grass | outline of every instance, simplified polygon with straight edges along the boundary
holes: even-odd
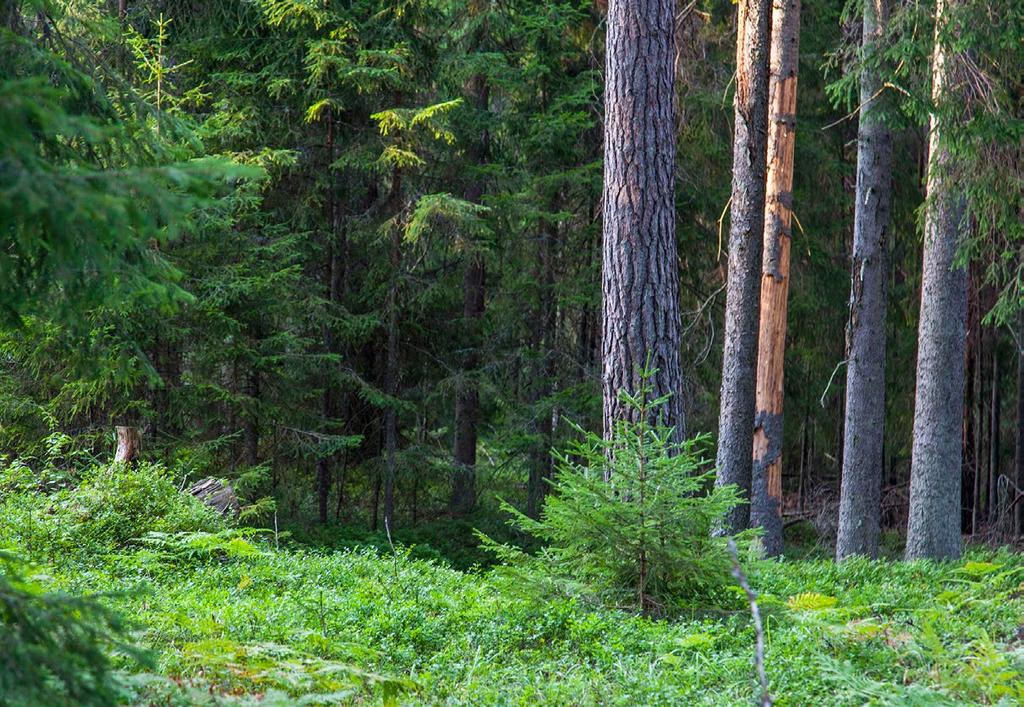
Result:
[[[754,634],[741,589],[726,597],[721,611],[689,611],[670,620],[654,620],[584,603],[582,599],[539,600],[490,568],[474,565],[477,548],[466,543],[472,527],[464,523],[434,524],[424,536],[444,542],[395,549],[376,536],[335,529],[309,530],[280,546],[264,532],[232,528],[176,487],[165,471],[151,466],[85,475],[46,494],[38,493],[35,477],[14,464],[0,474],[0,544],[36,564],[34,585],[75,595],[96,595],[134,623],[134,642],[150,650],[150,661],[123,652],[115,657],[125,703],[141,705],[251,704],[500,704],[719,705],[752,704],[758,692],[752,662]],[[751,561],[745,566],[764,613],[770,690],[778,705],[885,705],[1024,704],[1024,556],[1005,550],[971,549],[963,562],[947,563],[851,560],[836,566],[805,528],[805,544],[784,561]]]
[[[137,623],[139,641],[155,650],[156,672],[145,672],[126,659],[122,668],[128,690],[138,704],[191,704],[262,700],[261,704],[317,704],[395,702],[414,704],[747,704],[756,694],[752,665],[753,634],[747,612],[693,613],[673,621],[654,621],[568,601],[545,605],[508,596],[486,574],[462,572],[432,561],[412,558],[408,551],[274,549],[236,540],[234,548],[188,553],[151,548],[72,560],[49,570],[51,586],[79,593],[115,592],[111,601]],[[1020,704],[1024,696],[1024,559],[1009,552],[975,550],[967,561],[955,564],[809,560],[755,563],[748,571],[766,612],[767,668],[773,695],[778,705],[907,704]]]

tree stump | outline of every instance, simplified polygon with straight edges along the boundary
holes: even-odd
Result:
[[[129,464],[135,462],[139,455],[141,447],[141,433],[139,428],[130,426],[116,426],[117,446],[114,461]]]
[[[230,484],[222,480],[210,477],[198,481],[189,488],[189,493],[213,508],[223,515],[237,515],[240,510],[240,504]]]

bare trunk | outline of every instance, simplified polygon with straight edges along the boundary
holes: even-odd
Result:
[[[965,322],[967,311],[967,276],[964,267],[954,267],[954,258],[966,231],[965,201],[950,170],[953,158],[943,141],[943,131],[949,127],[933,116],[931,126],[921,303],[908,530],[906,558],[956,559],[961,554],[960,493],[962,459],[960,427],[963,416]],[[951,67],[944,42],[937,39],[933,59],[933,97],[941,103],[952,86]],[[946,17],[946,0],[939,0],[936,10],[937,30]]]
[[[463,281],[463,332],[466,351],[463,363],[463,376],[456,393],[454,456],[454,472],[450,505],[452,515],[461,516],[470,512],[476,504],[476,468],[479,408],[479,384],[475,377],[480,364],[481,326],[485,305],[485,266],[482,253],[469,252],[466,259]],[[484,75],[474,75],[468,83],[467,92],[477,111],[486,112],[489,104],[489,91]],[[484,130],[480,139],[471,151],[472,160],[479,166],[486,160],[489,146],[488,131]],[[479,204],[484,191],[481,178],[477,177],[465,190],[465,200]]]
[[[836,558],[840,560],[852,555],[877,556],[880,530],[880,498],[883,475],[883,449],[885,406],[885,328],[888,274],[888,235],[891,211],[892,183],[892,144],[890,131],[880,119],[878,101],[883,82],[878,69],[865,66],[860,75],[860,122],[858,130],[858,157],[847,361],[847,378],[842,476]],[[865,0],[863,7],[862,55],[870,59],[877,55],[878,43],[884,36],[889,13],[888,0]]]
[[[539,351],[536,380],[532,402],[536,405],[551,394],[555,370],[554,350],[555,346],[556,314],[554,280],[554,251],[557,228],[554,224],[547,224],[538,242],[538,266],[541,289],[534,318],[539,326],[536,335],[536,347]],[[533,426],[538,440],[532,449],[527,492],[527,515],[532,518],[539,517],[552,471],[551,447],[557,413],[542,411],[535,414]],[[552,204],[554,210],[558,204]]]
[[[1015,482],[1018,494],[1024,487],[1024,350],[1017,349],[1017,396],[1015,442]],[[1015,533],[1019,536],[1024,530],[1024,502],[1018,500],[1015,507]],[[1018,336],[1024,335],[1024,312],[1018,316]]]
[[[129,464],[134,463],[138,458],[141,448],[141,433],[139,428],[134,426],[116,426],[117,447],[114,458],[114,462]]]
[[[760,268],[762,253],[767,145],[768,70],[771,0],[740,0],[737,19],[737,78],[734,111],[733,173],[728,254],[728,272],[720,406],[716,485],[735,484],[749,502],[751,481],[751,436],[754,426],[755,387],[758,333]],[[732,510],[725,519],[724,531],[737,532],[746,528],[750,517],[749,503],[743,503]]]
[[[636,392],[641,386],[641,371],[646,367],[656,371],[645,383],[652,388],[651,397],[671,396],[651,414],[655,421],[674,428],[674,440],[683,440],[685,428],[682,372],[680,362],[680,322],[677,247],[675,237],[674,174],[675,165],[674,80],[674,3],[669,0],[611,0],[608,5],[605,104],[605,146],[603,203],[602,340],[603,425],[605,437],[610,437],[618,420],[635,420],[637,413],[620,399],[621,391]]]
[[[751,504],[751,527],[762,527],[765,552],[772,557],[782,552],[782,504],[783,382],[791,238],[793,165],[796,122],[796,102],[800,13],[800,0],[775,0],[772,13],[769,88],[769,116],[766,187],[757,370],[756,382]]]

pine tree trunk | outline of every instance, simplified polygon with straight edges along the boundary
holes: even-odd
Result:
[[[453,515],[464,515],[472,509],[476,501],[475,469],[477,453],[477,428],[479,412],[479,399],[478,386],[476,380],[467,380],[460,383],[457,390],[455,413],[454,474],[450,508]],[[479,364],[479,356],[477,348],[480,344],[479,335],[480,322],[484,312],[485,269],[482,259],[478,254],[473,254],[466,266],[463,285],[464,302],[463,317],[466,329],[468,350],[464,360],[464,374],[474,375]]]
[[[764,218],[767,134],[769,27],[772,0],[740,0],[738,9],[736,59],[737,70],[734,115],[733,173],[728,250],[728,269],[717,458],[717,486],[736,484],[749,502],[751,482],[751,436],[754,426],[755,380],[756,375],[760,272]],[[725,519],[723,530],[737,532],[748,527],[750,512],[749,503],[743,503],[732,510]]]
[[[383,515],[385,530],[390,534],[394,529],[394,517],[398,423],[395,402],[399,388],[399,378],[398,289],[400,278],[402,234],[399,228],[392,226],[391,231],[391,248],[390,252],[391,282],[388,289],[386,307],[386,336],[384,386],[384,391],[390,399],[384,411],[383,429],[385,460]],[[395,214],[401,201],[402,177],[400,172],[396,169],[393,176],[390,200]]]
[[[476,504],[476,468],[479,408],[479,387],[475,376],[480,364],[481,326],[485,305],[485,267],[482,253],[470,251],[467,255],[463,280],[463,321],[466,352],[463,363],[463,376],[456,393],[454,456],[454,472],[450,505],[452,515],[461,516],[471,511]],[[486,113],[489,103],[489,90],[484,75],[475,75],[468,81],[467,92],[477,111]],[[470,152],[471,159],[479,166],[486,161],[489,148],[489,135],[485,128],[478,142]],[[482,179],[477,176],[464,192],[465,200],[479,204],[484,191]]]
[[[1014,478],[1017,489],[1013,497],[1024,488],[1024,350],[1017,349],[1017,396],[1015,440],[1015,473]],[[1015,525],[1015,534],[1019,536],[1024,530],[1024,501],[1017,501],[1014,507]],[[1024,330],[1024,312],[1018,315],[1018,337]]]
[[[883,475],[883,450],[885,403],[884,389],[888,268],[887,248],[892,196],[892,144],[890,132],[878,115],[882,79],[877,68],[865,66],[860,75],[860,122],[858,130],[858,157],[847,361],[847,377],[842,475],[836,558],[840,560],[852,555],[877,556],[880,530],[880,498]],[[884,36],[889,13],[888,0],[866,0],[863,4],[862,55],[870,60],[876,56],[877,44]]]
[[[961,427],[963,416],[965,321],[967,312],[967,273],[963,267],[954,267],[954,259],[966,229],[965,200],[949,170],[953,159],[944,142],[943,133],[947,126],[933,114],[931,127],[920,319],[908,531],[906,553],[907,559],[928,558],[935,559],[958,558],[961,552],[960,506],[961,466]],[[942,102],[953,84],[947,49],[937,38],[932,65],[933,98]],[[937,29],[946,18],[946,1],[939,0],[936,10]]]
[[[751,504],[751,527],[762,527],[765,552],[772,557],[782,552],[782,465],[783,379],[791,238],[793,165],[796,122],[796,104],[800,10],[800,0],[777,0],[772,13],[769,88],[769,115],[766,194],[765,203],[757,374],[756,381]]]
[[[535,389],[532,400],[534,407],[551,393],[555,373],[554,342],[556,318],[554,279],[554,243],[558,228],[553,224],[547,224],[538,242],[538,266],[541,291],[534,318],[539,327],[536,333],[536,347],[539,351],[538,362],[536,370],[538,380],[534,381]],[[555,412],[539,414],[535,413],[533,430],[538,439],[531,453],[530,469],[528,478],[526,514],[535,519],[539,517],[552,473],[551,447],[553,442]],[[557,210],[557,203],[551,206]]]
[[[998,342],[998,330],[993,326],[992,331],[992,358],[989,424],[989,477],[988,481],[989,495],[990,523],[1001,521],[999,515],[998,488],[1000,457],[999,453],[1000,443],[1000,396]]]
[[[327,116],[327,169],[331,171],[326,202],[329,230],[327,248],[327,299],[332,307],[340,304],[344,284],[344,252],[347,239],[341,229],[340,206],[337,197],[337,181],[331,166],[336,161],[334,114],[330,109]],[[318,515],[320,524],[326,524],[328,519],[329,499],[332,480],[330,457],[322,456],[317,463]],[[335,389],[336,379],[328,372],[336,366],[332,362],[325,377],[321,411],[324,424],[328,432],[333,431],[331,426],[337,415],[337,400],[339,393]],[[340,350],[336,343],[333,330],[329,323],[323,326],[323,343],[325,352],[332,355],[340,354]]]
[[[663,424],[674,427],[676,441],[685,437],[682,369],[680,363],[680,322],[677,247],[675,239],[674,174],[675,163],[674,86],[674,3],[670,0],[611,0],[608,5],[605,104],[605,156],[604,160],[602,298],[603,425],[606,437],[611,435],[617,421],[636,418],[636,412],[620,400],[620,391],[637,392],[641,385],[641,371],[647,366],[658,371],[647,381],[653,396],[672,396],[652,414]]]

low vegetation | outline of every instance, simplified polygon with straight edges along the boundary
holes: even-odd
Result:
[[[743,704],[759,693],[753,670],[754,631],[740,588],[727,585],[714,602],[679,610],[670,618],[651,618],[576,596],[517,592],[496,569],[457,570],[428,547],[319,549],[267,531],[243,530],[208,515],[170,481],[171,473],[154,465],[93,471],[49,495],[11,486],[12,466],[6,466],[0,537],[33,566],[5,564],[4,629],[10,635],[11,585],[38,604],[36,615],[67,637],[93,635],[104,649],[97,673],[72,650],[50,651],[68,664],[37,663],[25,677],[41,684],[51,697],[5,692],[6,705],[90,704],[80,685],[100,685],[92,704],[110,704],[111,689],[127,704],[328,704],[373,702],[484,704]],[[958,564],[853,560],[838,564],[821,557],[779,562],[746,558],[744,564],[765,616],[766,665],[775,704],[1015,704],[1024,698],[1024,559],[1010,551],[975,548]],[[37,654],[8,635],[0,644],[4,676]],[[109,643],[120,616],[130,619],[126,637],[146,652],[134,653]],[[147,488],[149,501],[143,505],[127,488]],[[74,547],[66,541],[71,530],[89,541]]]

